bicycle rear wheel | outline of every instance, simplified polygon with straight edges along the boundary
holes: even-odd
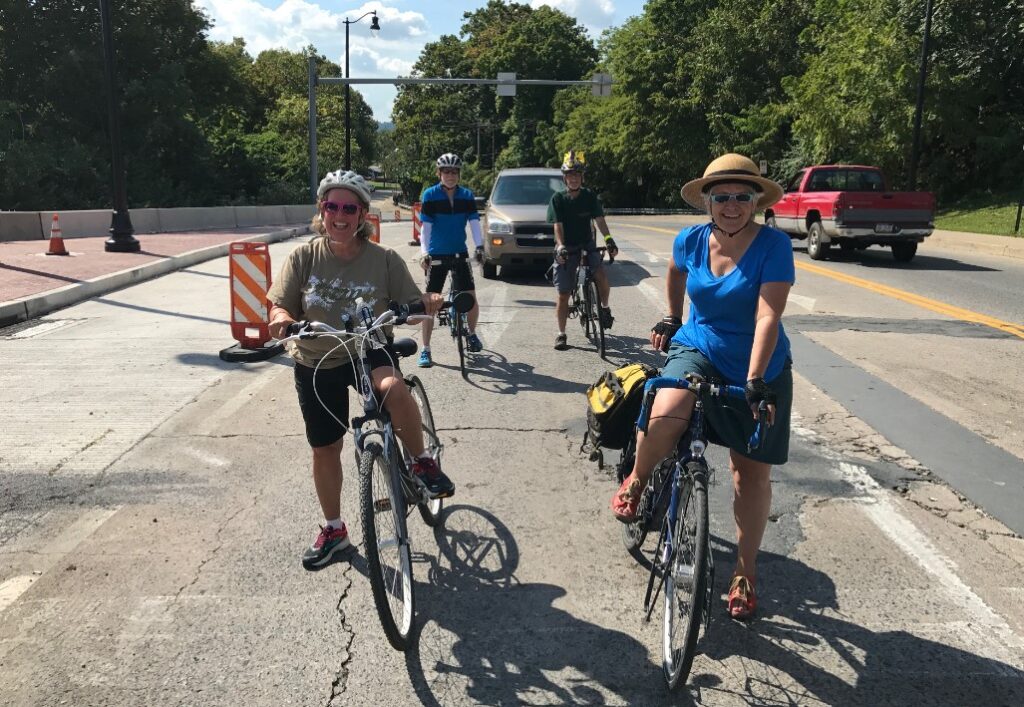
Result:
[[[644,517],[647,509],[645,504],[648,494],[646,494],[639,505],[636,520],[630,523],[623,523],[621,530],[622,541],[625,549],[639,561],[639,551],[647,535],[648,531]],[[632,471],[635,459],[635,432],[628,440],[616,469],[616,476],[620,485]]]
[[[705,465],[691,461],[684,473],[690,484],[684,484],[679,501],[678,516],[675,520],[673,531],[674,542],[673,551],[666,568],[664,604],[663,645],[663,671],[669,690],[686,681],[692,665],[700,632],[705,604],[709,567],[708,507]]]
[[[595,344],[601,357],[605,356],[605,331],[599,309],[600,305],[600,301],[596,282],[592,280],[587,283],[588,317],[591,321],[592,331]]]
[[[390,462],[379,444],[374,443],[366,446],[361,457],[360,472],[360,495],[361,515],[368,572],[375,605],[385,634],[389,642],[395,649],[403,651],[409,649],[414,620],[414,587],[410,546],[406,525],[406,503],[397,466]]]
[[[407,376],[405,381],[420,413],[425,447],[427,452],[440,465],[443,448],[437,435],[435,425],[430,406],[423,384],[416,376]],[[443,499],[438,498],[434,499],[419,497],[417,501],[417,506],[423,521],[432,528],[438,524],[443,507]],[[411,469],[413,460],[410,454],[403,448],[403,452],[407,469]]]

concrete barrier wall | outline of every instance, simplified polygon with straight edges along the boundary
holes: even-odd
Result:
[[[286,213],[287,223],[302,223],[308,225],[311,221],[316,211],[315,205],[290,205],[284,207]]]
[[[160,209],[148,208],[146,209],[133,209],[129,210],[130,217],[134,229],[136,233],[158,233],[162,231],[160,215]]]
[[[157,233],[292,224],[308,225],[314,211],[314,205],[270,205],[266,206],[244,206],[133,209],[129,211],[135,233]],[[49,239],[53,211],[33,212],[0,211],[0,242],[11,241]],[[58,211],[63,238],[71,238],[108,236],[111,223],[111,210]]]
[[[233,228],[237,227],[234,207],[185,207],[187,208],[159,209],[160,222],[163,230],[168,232],[191,231],[207,228]]]
[[[0,242],[31,240],[37,240],[43,238],[40,220],[38,212],[1,212],[0,217]]]
[[[58,212],[63,238],[70,238],[107,236],[110,228],[112,211],[108,210],[84,210],[74,211]],[[41,211],[39,215],[44,238],[49,238],[51,225],[54,211]]]
[[[278,225],[288,223],[284,206],[236,206],[235,211],[236,222],[238,227],[245,227],[269,225]]]

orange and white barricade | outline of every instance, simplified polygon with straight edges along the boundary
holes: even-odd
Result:
[[[370,235],[369,240],[375,243],[380,243],[381,237],[381,220],[379,215],[371,213],[368,213],[366,217],[367,222],[371,224],[373,230]]]
[[[418,245],[420,241],[421,221],[420,217],[421,209],[421,202],[415,202],[412,206],[412,217],[413,239],[410,245]]]
[[[220,357],[226,361],[240,362],[265,360],[281,352],[284,348],[275,342],[270,347],[265,345],[272,341],[269,331],[269,316],[270,304],[266,297],[271,284],[271,266],[269,250],[267,243],[245,241],[229,243],[229,263],[231,315],[230,321],[232,336],[239,344],[220,351]]]

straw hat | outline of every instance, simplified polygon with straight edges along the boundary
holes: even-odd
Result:
[[[784,189],[776,182],[761,176],[758,168],[750,158],[734,153],[728,153],[717,158],[708,165],[702,178],[687,182],[681,189],[680,194],[685,201],[697,208],[704,209],[703,193],[716,183],[747,183],[760,193],[756,209],[763,209],[774,204],[782,198]]]

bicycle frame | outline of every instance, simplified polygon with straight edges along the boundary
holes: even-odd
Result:
[[[705,397],[709,395],[716,397],[729,396],[745,399],[744,389],[737,386],[715,385],[693,376],[692,380],[667,377],[651,378],[645,385],[644,397],[636,426],[646,434],[650,420],[651,411],[657,390],[665,388],[688,389],[695,393],[696,399],[688,428],[677,444],[676,457],[670,477],[672,486],[658,490],[652,508],[657,509],[663,493],[670,493],[668,507],[665,518],[668,525],[661,557],[655,559],[644,602],[646,620],[650,619],[660,587],[656,591],[654,585],[659,562],[667,568],[676,551],[674,545],[684,486],[691,479],[686,467],[695,462],[703,467],[707,482],[710,483],[712,471],[704,456],[708,443],[705,431]],[[713,589],[714,563],[709,534],[706,549],[708,561],[708,580],[704,600],[704,613],[705,629],[710,624],[709,606]],[[759,407],[759,420],[754,432],[748,443],[748,452],[763,445],[767,416],[767,406],[763,401]]]

